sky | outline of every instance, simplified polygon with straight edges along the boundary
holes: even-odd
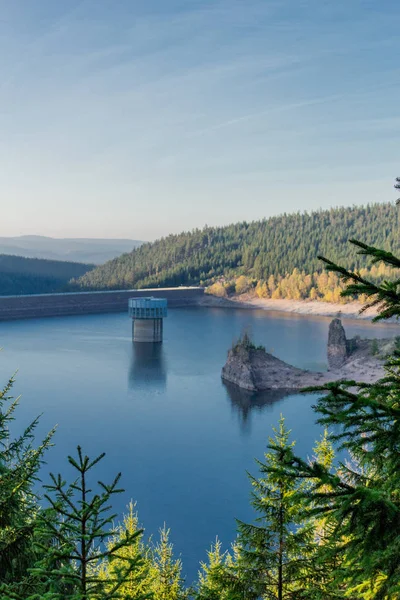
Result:
[[[140,0],[0,0],[0,190],[1,204],[0,235],[38,234],[59,237],[120,237],[147,240],[198,227],[258,219],[281,213],[394,200],[393,179],[399,174],[400,94],[399,0]]]

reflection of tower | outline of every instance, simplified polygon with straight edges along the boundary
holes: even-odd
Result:
[[[133,320],[132,325],[132,336],[134,341],[148,343],[157,342],[161,342],[163,338],[163,318],[167,316],[167,299],[151,297],[139,297],[129,299],[129,314]]]
[[[223,383],[227,391],[228,396],[231,402],[233,410],[238,416],[242,433],[249,434],[251,430],[251,412],[255,410],[259,412],[272,407],[272,405],[281,400],[288,395],[292,394],[294,390],[269,390],[256,393],[244,390],[237,386],[224,381]]]
[[[129,373],[129,387],[134,388],[147,387],[151,386],[163,389],[166,387],[166,383],[167,375],[165,358],[162,345],[158,343],[134,343],[133,346],[132,360]]]

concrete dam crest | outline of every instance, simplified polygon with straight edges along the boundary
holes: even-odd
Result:
[[[133,289],[125,290],[90,292],[79,292],[13,296],[0,296],[0,321],[61,316],[109,313],[126,312],[128,307],[128,302],[133,296],[137,298],[144,297],[165,298],[168,302],[168,306],[172,308],[176,307],[197,306],[200,302],[204,295],[204,287],[179,287],[175,288]]]

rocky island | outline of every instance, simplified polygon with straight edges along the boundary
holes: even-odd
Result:
[[[229,351],[227,360],[222,370],[222,379],[243,389],[254,392],[269,390],[298,390],[305,387],[322,385],[326,383],[343,379],[350,380],[358,380],[370,383],[380,379],[384,374],[383,366],[386,357],[392,353],[399,343],[399,339],[362,339],[358,336],[350,339],[346,339],[346,334],[340,319],[336,318],[330,323],[327,348],[327,354],[329,368],[327,372],[316,372],[300,369],[281,360],[266,351],[264,347],[256,347],[246,333]]]

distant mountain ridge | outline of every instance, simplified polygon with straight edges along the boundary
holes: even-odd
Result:
[[[0,254],[0,295],[16,295],[48,293],[65,291],[68,281],[73,278],[79,277],[95,267],[93,265],[76,262],[57,261]]]
[[[166,237],[152,243],[145,243],[138,248],[87,273],[76,281],[71,282],[71,289],[109,289],[208,284],[221,278],[229,278],[245,275],[256,280],[266,280],[272,275],[280,277],[299,269],[307,274],[323,271],[323,266],[317,257],[320,253],[350,269],[365,267],[365,261],[347,241],[353,238],[395,253],[400,251],[399,211],[393,204],[384,203],[371,205],[335,208],[307,213],[286,214],[250,223],[243,222],[222,227],[209,227]]]
[[[25,235],[14,237],[0,237],[0,254],[20,256],[30,258],[36,258],[63,261],[70,261],[95,264],[101,264],[124,253],[132,251],[132,249],[139,246],[142,242],[137,240],[125,239],[79,238],[53,238],[44,236],[32,235]]]

